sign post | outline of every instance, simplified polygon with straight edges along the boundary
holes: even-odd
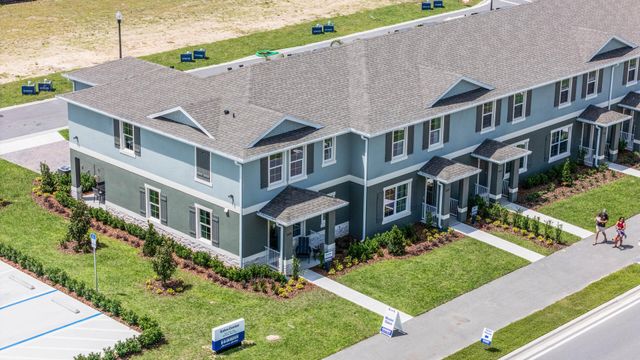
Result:
[[[491,345],[494,331],[488,328],[484,328],[482,336],[480,340],[484,345],[489,346]]]
[[[97,238],[96,234],[92,232],[90,235],[91,245],[93,253],[94,267],[94,271],[95,283],[96,291],[98,291],[98,278],[97,273],[96,254],[97,242]]]
[[[217,353],[228,348],[241,344],[245,337],[245,320],[242,318],[237,320],[221,325],[212,329],[212,350]]]
[[[393,308],[389,307],[388,308],[384,316],[380,332],[382,334],[389,337],[393,337],[394,330],[402,331],[402,323],[401,323],[399,311]]]

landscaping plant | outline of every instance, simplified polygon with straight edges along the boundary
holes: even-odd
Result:
[[[95,177],[90,174],[89,172],[84,172],[86,173],[81,173],[80,180],[80,184],[82,188],[82,192],[92,191],[92,188],[96,186],[96,181]]]
[[[52,174],[48,165],[44,162],[40,162],[41,182],[41,192],[50,194],[55,192],[56,188],[55,180]]]
[[[395,224],[390,231],[386,233],[387,243],[387,247],[390,254],[397,256],[401,256],[405,254],[405,240],[402,231]]]
[[[573,166],[570,160],[570,159],[567,158],[563,164],[562,171],[562,181],[563,185],[571,187],[572,185],[573,187],[573,173],[572,168]]]
[[[175,272],[177,267],[175,260],[173,258],[173,253],[172,244],[168,241],[163,241],[156,250],[156,253],[152,261],[153,269],[164,286],[165,286],[167,282]]]
[[[300,260],[295,256],[293,256],[292,261],[292,278],[297,281],[299,279],[300,269]]]
[[[91,219],[88,207],[84,202],[78,202],[76,206],[73,208],[66,236],[65,241],[69,242],[70,241],[75,242],[74,249],[75,251],[88,252],[91,250],[90,241],[88,234]]]
[[[162,241],[161,237],[155,229],[153,224],[150,222],[148,222],[148,228],[145,234],[144,240],[143,250],[143,254],[146,256],[151,257],[155,256],[158,246],[161,245]]]

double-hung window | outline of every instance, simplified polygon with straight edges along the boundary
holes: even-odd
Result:
[[[304,236],[305,234],[305,223],[304,221],[302,222],[296,223],[292,225],[292,237],[295,238],[296,238],[300,236]]]
[[[571,79],[563,79],[565,80],[561,80],[560,84],[558,104],[561,107],[570,104],[571,98]]]
[[[336,162],[335,153],[335,143],[336,139],[335,137],[331,137],[323,140],[323,160],[322,165],[325,166],[333,164]]]
[[[269,156],[268,163],[268,172],[269,180],[268,184],[270,187],[279,185],[284,182],[283,173],[283,153],[278,153]]]
[[[442,145],[442,117],[438,117],[430,120],[429,129],[429,149],[437,148],[440,145]]]
[[[586,83],[586,98],[591,98],[596,96],[597,94],[597,88],[598,72],[596,71],[592,71],[587,74]]]
[[[490,130],[494,128],[494,118],[495,120],[494,111],[494,102],[488,102],[482,105],[482,126],[481,130],[486,131]]]
[[[514,94],[513,103],[513,122],[523,121],[525,117],[525,108],[526,96],[526,92],[521,92]]]
[[[146,189],[147,208],[146,211],[148,218],[160,220],[160,210],[161,212],[160,203],[160,190],[147,186]]]
[[[630,59],[628,62],[628,67],[627,74],[625,74],[627,82],[627,85],[632,85],[636,83],[637,83],[638,78],[639,64],[639,62],[637,58],[635,59]]]
[[[403,158],[406,154],[406,146],[407,144],[406,139],[406,135],[407,129],[394,130],[392,133],[392,160],[397,159]]]
[[[120,142],[122,151],[134,153],[134,126],[130,123],[122,121],[121,134],[121,138]]]
[[[210,184],[211,180],[210,159],[210,152],[196,147],[196,180],[205,183]]]
[[[567,126],[562,128],[551,131],[551,136],[549,158],[549,162],[552,162],[568,156],[570,155],[571,128],[572,126]]]
[[[198,239],[204,240],[208,242],[212,240],[212,217],[211,210],[206,209],[202,208],[198,208]]]
[[[294,148],[289,151],[289,179],[293,181],[301,178],[305,176],[305,162],[304,155],[305,157],[304,146]]]
[[[383,192],[384,194],[383,209],[383,223],[388,222],[409,214],[410,200],[410,193],[411,181],[404,182],[384,188]]]

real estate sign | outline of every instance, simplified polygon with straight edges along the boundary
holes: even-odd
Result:
[[[243,318],[221,325],[212,329],[212,351],[219,352],[226,349],[240,344],[245,339],[245,320]]]
[[[382,326],[381,325],[380,333],[389,337],[392,337],[395,329],[402,331],[402,324],[400,318],[399,311],[393,308],[388,307],[383,319]]]
[[[492,339],[494,331],[488,328],[484,328],[482,336],[480,340],[481,342],[482,343],[488,346],[490,346],[492,342]]]

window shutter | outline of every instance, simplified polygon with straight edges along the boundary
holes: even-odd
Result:
[[[528,90],[527,92],[525,102],[526,100],[526,117],[529,117],[531,113],[532,95],[532,90]]]
[[[115,119],[113,119],[113,128],[114,144],[115,148],[120,149],[121,145],[120,144],[120,121]]]
[[[210,181],[210,164],[211,160],[210,157],[210,153],[206,150],[201,149],[196,147],[196,173],[198,178],[205,181]]]
[[[572,94],[571,95],[571,100],[572,102],[575,101],[576,97],[577,81],[577,76],[575,77],[573,77],[571,83],[572,88],[571,89]]]
[[[383,201],[384,193],[380,191],[377,195],[376,202],[376,219],[377,223],[381,223],[383,219]]]
[[[196,210],[194,206],[189,206],[189,234],[193,237],[197,236],[196,235]]]
[[[414,141],[414,125],[412,125],[408,127],[407,136],[407,154],[409,155],[413,153]]]
[[[554,105],[554,107],[558,107],[559,105],[560,84],[560,82],[556,82],[555,87]]]
[[[307,145],[307,155],[306,153],[307,159],[307,174],[312,174],[314,171],[314,144],[312,143]]]
[[[212,224],[211,233],[212,231],[211,237],[212,241],[212,245],[216,247],[219,247],[219,217],[214,215],[212,217],[212,221],[211,226]]]
[[[443,143],[447,143],[449,142],[450,126],[450,115],[445,115],[444,118],[444,122],[443,139]]]
[[[508,104],[507,119],[507,123],[511,123],[513,120],[513,113],[514,101],[515,95],[513,95],[508,97]]]
[[[422,144],[422,149],[425,150],[429,148],[429,135],[430,125],[430,121],[425,121],[423,124],[423,130],[422,135],[423,133]]]
[[[481,131],[482,121],[482,105],[478,105],[476,108],[476,123],[475,132],[479,132]]]
[[[139,210],[140,214],[146,217],[146,191],[145,187],[141,187],[139,188],[140,202],[140,206]]]
[[[623,67],[623,75],[622,84],[625,85],[627,84],[628,71],[629,67],[629,61],[625,61]]]
[[[385,162],[389,162],[391,160],[392,154],[392,148],[391,150],[392,145],[392,141],[393,131],[386,133],[385,142]]]
[[[168,216],[167,211],[168,213],[167,203],[167,199],[166,195],[161,195],[160,207],[161,219],[161,223],[165,225],[167,225],[168,220]]]
[[[550,132],[545,138],[544,158],[545,163],[549,158],[550,147]]]
[[[260,159],[260,188],[267,188],[268,186],[268,165],[269,157],[267,156]]]
[[[603,69],[600,69],[598,72],[598,78],[597,93],[601,93],[602,92],[603,82],[603,73],[604,73]]]
[[[140,128],[136,126],[134,126],[134,151],[136,156],[140,156],[141,154],[140,135]]]
[[[500,125],[501,115],[501,99],[500,99],[496,101],[495,106],[495,110],[494,108],[495,114],[495,127],[496,127]]]
[[[582,76],[582,87],[581,85],[582,90],[581,94],[581,98],[584,99],[586,98],[586,94],[588,77],[588,73],[587,73]]]

